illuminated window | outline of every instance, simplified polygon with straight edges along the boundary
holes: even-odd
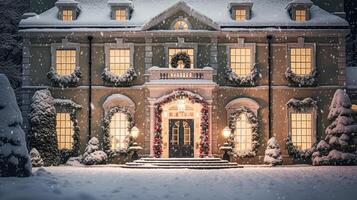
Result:
[[[124,9],[118,9],[117,11],[116,9],[115,15],[115,19],[119,21],[122,21],[127,19],[126,14],[126,10]]]
[[[62,20],[65,21],[72,21],[73,19],[73,11],[71,10],[63,10],[62,13]]]
[[[232,71],[236,73],[239,77],[240,76],[244,77],[250,74],[251,70],[252,63],[251,59],[252,53],[250,48],[231,48],[230,51],[230,59],[231,67]]]
[[[73,137],[73,124],[71,120],[70,115],[69,113],[57,113],[56,116],[56,130],[57,134],[58,148],[61,149],[72,149]]]
[[[236,21],[241,21],[246,20],[246,10],[244,9],[239,9],[235,10],[235,17]]]
[[[127,137],[129,136],[129,132],[128,129],[129,123],[127,119],[127,115],[121,112],[120,112],[113,114],[110,124],[110,128],[111,146],[112,150],[116,150],[119,148],[125,148],[127,147],[126,144]]]
[[[190,145],[191,143],[191,130],[190,126],[188,122],[184,121],[183,123],[184,137],[184,145]]]
[[[180,20],[176,22],[173,27],[174,30],[189,30],[189,26],[188,23],[183,20]]]
[[[172,129],[173,133],[172,134],[172,144],[175,145],[179,145],[179,133],[180,123],[178,120],[174,125]]]
[[[312,49],[310,48],[291,48],[290,53],[291,70],[294,74],[299,75],[307,75],[311,73],[312,71]]]
[[[311,148],[312,144],[312,133],[313,131],[312,126],[313,128],[312,114],[310,113],[291,113],[291,139],[293,143],[298,149],[303,150],[310,148]]]
[[[109,70],[113,73],[120,76],[126,73],[130,66],[130,49],[110,49],[109,54]]]
[[[76,50],[56,50],[56,73],[59,75],[69,75],[73,73],[76,67]]]
[[[237,151],[247,151],[251,150],[252,144],[252,126],[247,117],[245,113],[242,113],[237,119],[236,124],[236,128],[234,132],[234,136],[235,148]]]
[[[183,52],[188,54],[190,58],[191,62],[191,68],[193,68],[194,64],[193,65],[194,61],[194,49],[190,48],[185,49],[179,48],[170,48],[169,51],[169,62],[170,60],[169,65],[171,69],[171,60],[174,56],[176,54],[180,52]],[[184,67],[184,63],[179,61],[178,63],[178,67],[179,69],[183,69]]]
[[[357,104],[353,104],[352,107],[352,109],[357,111]]]
[[[306,10],[297,10],[295,11],[296,21],[306,21]]]

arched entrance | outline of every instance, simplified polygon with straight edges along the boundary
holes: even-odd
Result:
[[[155,104],[155,123],[154,128],[153,149],[155,157],[203,157],[208,155],[209,145],[208,137],[209,133],[208,104],[201,96],[186,90],[177,90],[158,99]]]

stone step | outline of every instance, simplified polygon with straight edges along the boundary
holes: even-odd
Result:
[[[186,163],[190,164],[201,163],[205,163],[220,164],[220,163],[225,164],[223,163],[227,163],[229,162],[225,160],[213,161],[149,161],[141,160],[137,160],[133,162],[138,163],[159,163],[157,164],[164,163]]]
[[[178,166],[164,166],[146,165],[138,165],[134,166],[128,165],[123,165],[120,167],[124,168],[137,169],[203,169],[226,169],[239,168],[243,168],[243,167],[238,165],[230,166],[194,166],[182,166],[184,165]]]
[[[222,159],[218,158],[142,158],[139,160],[150,161],[171,161],[169,162],[174,161],[191,161],[195,162],[206,161],[222,161]]]
[[[131,165],[135,166],[144,165],[164,166],[234,166],[238,164],[236,163],[203,163],[171,163],[167,162],[159,163],[138,163],[132,162],[130,163],[126,163],[126,165]]]

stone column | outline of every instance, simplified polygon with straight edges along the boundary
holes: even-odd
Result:
[[[339,51],[338,60],[338,64],[339,72],[338,77],[339,85],[342,86],[346,86],[346,63],[347,65],[346,58],[346,41],[345,37],[339,37],[338,49]]]
[[[148,100],[149,104],[150,118],[150,131],[149,129],[150,136],[148,137],[150,146],[150,157],[154,157],[153,146],[155,123],[155,104],[154,106],[155,99],[149,98]]]
[[[211,157],[212,157],[212,143],[213,145],[212,140],[213,138],[212,129],[213,131],[212,126],[212,100],[207,101],[208,103],[208,107],[209,123],[209,151],[208,156]]]
[[[152,47],[152,38],[145,38],[146,45],[145,46],[145,61],[144,59],[145,65],[145,69],[147,70],[152,67],[153,64],[152,63],[153,54]]]
[[[30,78],[30,56],[31,58],[30,49],[31,43],[29,39],[24,39],[23,42],[22,64],[22,86],[20,98],[20,108],[22,113],[23,119],[23,130],[27,133],[29,129],[28,115],[30,111],[31,97],[31,90],[23,87],[30,86],[31,83]]]
[[[213,69],[217,70],[218,68],[218,46],[217,48],[218,43],[218,39],[216,37],[212,37],[211,39],[210,52],[210,64]]]

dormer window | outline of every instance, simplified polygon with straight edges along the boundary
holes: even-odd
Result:
[[[180,20],[176,20],[173,24],[172,29],[174,30],[181,31],[185,31],[190,29],[190,25],[189,24],[186,20],[182,19],[178,19]]]
[[[312,8],[313,2],[309,0],[293,0],[287,5],[286,9],[287,9],[292,20],[299,21],[297,22],[302,22],[310,20],[311,16],[310,11],[311,6]]]
[[[121,21],[130,20],[131,14],[131,13],[133,9],[131,1],[127,0],[109,0],[108,3],[108,4],[111,8],[111,19],[114,20]]]
[[[78,15],[79,15],[79,11],[78,2],[74,0],[58,0],[55,5],[58,9],[58,19],[64,21],[71,21],[76,20]]]
[[[241,21],[248,20],[251,18],[251,14],[253,5],[253,2],[249,0],[246,1],[238,2],[235,1],[230,3],[229,7],[231,14],[232,19],[236,21]]]

